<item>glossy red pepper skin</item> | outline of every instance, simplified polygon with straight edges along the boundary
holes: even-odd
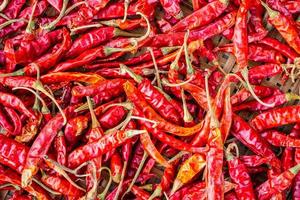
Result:
[[[117,106],[109,108],[107,111],[106,110],[103,114],[99,119],[99,121],[101,125],[101,127],[105,130],[112,128],[116,126],[120,123],[122,122],[122,120],[126,117],[127,111],[123,108],[125,107],[118,106]]]
[[[66,161],[67,155],[67,151],[65,137],[63,133],[64,132],[59,132],[54,141],[54,145],[56,153],[56,160],[59,164],[64,165],[66,164],[67,160]]]
[[[67,196],[78,197],[78,198],[82,196],[83,196],[84,193],[82,191],[75,187],[62,177],[51,175],[43,175],[41,179],[44,184],[55,191]]]
[[[300,146],[300,140],[290,136],[286,135],[283,133],[276,130],[269,130],[261,133],[262,137],[264,137],[268,142],[274,146],[277,146],[282,147],[280,146],[289,147],[294,147],[299,148]]]
[[[274,109],[260,114],[253,118],[250,123],[256,130],[260,131],[280,126],[293,123],[296,123],[300,121],[300,115],[299,110],[300,112],[300,106],[294,105],[296,106],[288,106],[281,108]]]
[[[245,122],[242,118],[235,114],[233,116],[233,122],[231,132],[231,134],[235,137],[255,153],[264,157],[270,158],[270,164],[279,170],[281,165],[279,160],[278,160],[270,147],[262,137],[253,129],[249,126],[247,122]]]
[[[249,82],[252,84],[260,84],[262,80],[263,80],[266,78],[270,78],[277,75],[282,73],[283,71],[283,69],[281,65],[277,64],[269,63],[271,64],[266,64],[252,67],[249,71],[248,75],[249,77]]]
[[[29,149],[28,147],[20,143],[1,134],[0,137],[0,153],[1,151],[0,158],[0,163],[11,168],[19,173],[21,173],[24,167],[26,159]]]
[[[171,28],[170,32],[176,32],[190,30],[207,25],[219,16],[224,12],[228,5],[228,2],[226,1],[217,0],[210,3],[209,3],[200,9],[194,12],[178,22]]]
[[[69,167],[75,167],[91,159],[99,156],[104,154],[121,145],[127,140],[133,136],[127,131],[117,131],[110,134],[106,135],[98,140],[82,146],[76,149],[68,155],[68,163]]]

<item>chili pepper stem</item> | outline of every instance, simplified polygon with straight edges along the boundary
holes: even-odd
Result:
[[[105,170],[107,170],[109,174],[109,180],[105,188],[101,194],[97,195],[97,197],[101,200],[105,200],[105,198],[107,194],[107,191],[108,193],[110,187],[112,183],[112,177],[111,170],[107,167],[102,167],[101,166],[100,171]]]
[[[185,96],[184,91],[185,90],[181,89],[181,93],[183,106],[184,115],[183,120],[184,118],[184,122],[191,122],[193,121],[193,117],[190,113],[187,107]]]
[[[184,43],[183,47],[184,45],[185,58],[187,66],[187,74],[191,75],[194,74],[194,69],[193,69],[191,61],[189,57],[188,46],[188,44],[189,30],[188,30],[184,37]]]
[[[154,66],[155,71],[155,75],[157,83],[158,88],[162,89],[162,86],[160,77],[158,68],[157,64],[152,48],[149,48],[150,55],[151,55]]]
[[[110,134],[108,133],[114,132],[120,129],[121,130],[123,130],[130,121],[132,116],[133,110],[130,110],[124,121],[120,123],[120,124],[115,127],[105,131],[104,134]]]
[[[277,11],[272,10],[267,4],[262,1],[261,2],[262,6],[265,8],[270,17],[270,18],[274,18],[279,15],[279,12]]]
[[[63,0],[63,3],[62,8],[60,12],[58,17],[53,21],[45,26],[40,27],[45,30],[50,30],[54,28],[58,22],[62,19],[65,14],[66,10],[69,0]]]
[[[297,175],[300,170],[300,164],[298,164],[288,170],[290,171],[290,172],[296,175],[296,173]]]
[[[33,181],[44,189],[50,193],[54,195],[61,195],[61,194],[52,190],[46,186],[38,180],[34,178],[33,177]]]
[[[115,28],[114,33],[116,36],[132,37],[138,37],[142,35],[137,33],[132,33],[124,31],[118,28]]]
[[[16,22],[28,21],[22,18],[19,19],[12,19],[5,22],[1,24],[0,25],[0,30],[6,27],[7,26],[8,26]]]
[[[10,73],[3,74],[5,73],[1,74],[0,73],[0,77],[4,77],[15,76],[20,76],[24,75],[24,69],[21,69],[14,72]]]
[[[94,169],[92,169],[93,185],[91,189],[87,192],[85,199],[90,200],[91,198],[91,200],[96,198],[97,194],[97,189],[98,185],[97,174],[96,175],[97,171],[96,167],[94,163],[95,162],[91,162],[92,168]]]
[[[163,78],[162,81],[163,84],[169,87],[177,87],[182,86],[194,80],[194,76],[190,76],[188,80],[178,83],[174,83],[174,84],[169,82],[166,78]]]
[[[157,197],[161,197],[162,193],[162,189],[160,185],[159,186],[158,185],[152,194],[149,198],[148,200],[152,200],[156,198]]]
[[[136,14],[141,16],[146,21],[147,25],[147,30],[145,34],[143,35],[145,36],[140,36],[142,37],[133,40],[134,43],[134,41],[135,40],[139,41],[137,42],[142,41],[149,37],[151,30],[151,26],[148,18],[143,14],[144,13],[138,12]]]
[[[71,33],[71,35],[75,35],[76,33],[75,32],[79,30],[91,28],[97,28],[102,27],[102,24],[96,23],[98,24],[91,24],[77,27],[70,29]]]
[[[225,152],[225,154],[227,161],[233,160],[235,158],[233,154],[230,152],[233,147],[236,151],[237,157],[239,157],[238,148],[237,144],[233,142],[234,143],[230,143],[227,148]]]
[[[244,79],[248,89],[251,94],[254,98],[256,100],[261,104],[268,107],[274,107],[274,103],[270,104],[265,103],[261,100],[259,98],[255,93],[252,87],[249,82],[248,74],[248,70],[247,67],[241,70],[241,74]]]
[[[24,169],[21,176],[21,185],[22,187],[26,187],[31,184],[32,180],[31,178],[32,178],[33,173],[31,169]]]
[[[124,163],[121,175],[121,177],[117,190],[116,194],[114,198],[114,200],[118,200],[118,198],[122,189],[122,187],[126,173],[127,165],[128,165],[128,161],[125,160]]]
[[[132,70],[125,65],[124,64],[120,64],[120,70],[121,74],[128,73],[129,76],[134,79],[134,81],[138,82],[136,83],[141,83],[143,79],[143,77],[134,73]]]
[[[27,26],[25,30],[26,33],[32,33],[32,30],[34,26],[33,18],[34,14],[38,1],[36,0],[32,8],[32,11],[28,22]]]
[[[7,6],[10,1],[11,0],[3,0],[3,1],[0,6],[0,12],[2,12]]]
[[[128,188],[125,192],[121,198],[122,199],[124,198],[127,193],[131,191],[131,189],[135,183],[140,173],[141,172],[145,162],[148,157],[148,155],[146,151],[145,150],[142,158],[142,159],[138,168],[134,176],[134,177],[131,182]]]
[[[182,187],[182,183],[178,180],[176,178],[173,184],[173,186],[171,190],[170,195],[173,195],[178,189]]]
[[[171,62],[170,69],[174,70],[178,70],[179,68],[178,63],[181,56],[182,52],[184,48],[184,44],[183,46],[181,46],[175,58],[175,59],[172,63]]]
[[[130,2],[130,0],[125,0],[124,3],[124,16],[122,20],[122,22],[125,22],[127,18],[128,13],[128,9]]]
[[[100,127],[100,125],[99,121],[98,121],[94,111],[93,108],[92,102],[90,97],[86,97],[88,105],[88,107],[90,112],[92,123],[92,129],[99,127]]]

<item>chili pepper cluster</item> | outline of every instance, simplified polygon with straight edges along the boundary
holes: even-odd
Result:
[[[206,199],[210,200],[233,199],[300,199],[300,106],[296,104],[300,98],[297,94],[266,85],[264,80],[277,77],[283,86],[288,81],[297,82],[300,74],[300,0],[190,0],[38,0],[1,0],[0,5],[0,189],[3,199],[17,200],[30,199],[47,200],[54,199],[83,200],[106,199],[110,200],[127,199],[149,200],[158,199],[180,200],[185,199]],[[234,72],[229,72],[219,58],[230,55],[235,58]]]

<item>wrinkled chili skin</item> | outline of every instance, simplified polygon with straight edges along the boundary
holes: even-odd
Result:
[[[163,117],[167,120],[172,122],[176,124],[181,124],[180,118],[179,114],[171,103],[167,100],[165,96],[154,87],[148,79],[143,79],[143,81],[139,84],[138,89],[143,95],[148,103]]]
[[[103,114],[99,119],[99,121],[101,125],[101,127],[105,130],[112,128],[116,126],[120,123],[122,122],[122,121],[125,117],[127,113],[127,112],[123,107],[119,106],[115,106],[115,107],[110,108],[106,111]]]
[[[280,126],[288,124],[300,122],[300,106],[294,105],[296,106],[288,106],[281,108],[274,109],[260,114],[253,118],[250,123],[252,127],[253,127],[257,130],[260,131]]]
[[[82,196],[83,194],[83,192],[68,182],[68,181],[61,177],[52,175],[53,176],[44,175],[41,179],[44,184],[54,190],[57,191],[62,194],[67,196],[78,197],[78,198]]]
[[[19,173],[22,173],[26,160],[27,155],[29,151],[29,147],[25,146],[25,145],[20,143],[1,134],[0,135],[0,163],[11,168],[11,169],[15,170]]]
[[[280,161],[276,158],[276,156],[273,152],[270,147],[262,137],[253,129],[249,126],[247,122],[245,122],[242,118],[235,114],[233,116],[233,122],[231,132],[231,134],[235,137],[241,142],[255,153],[264,157],[268,157],[268,158],[272,159],[271,165],[278,169],[280,169],[281,163],[280,165]]]
[[[209,23],[222,14],[225,10],[227,8],[228,2],[224,1],[217,0],[210,3],[209,3],[200,9],[194,12],[178,22],[171,28],[170,32],[174,32],[190,30],[203,26]]]
[[[22,122],[19,115],[12,109],[7,107],[4,108],[10,118],[10,119],[12,122],[14,126],[14,130],[13,130],[12,134],[16,136],[16,135],[20,135],[22,130]]]
[[[54,145],[56,152],[56,160],[59,164],[64,165],[66,164],[67,152],[65,137],[63,133],[61,131],[56,137],[54,141]]]

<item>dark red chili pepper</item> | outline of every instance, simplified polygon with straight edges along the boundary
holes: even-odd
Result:
[[[36,174],[37,173],[39,168],[38,166],[41,162],[44,155],[46,155],[51,145],[51,144],[58,132],[65,124],[64,118],[62,114],[58,114],[50,120],[43,128],[31,146],[28,154],[26,159],[26,163],[23,171],[22,172],[22,186],[26,186],[30,183],[32,176]],[[74,107],[67,107],[69,108],[65,109],[65,114],[67,118],[71,118],[69,117],[75,115],[74,111]]]
[[[262,100],[266,103],[274,103],[274,107],[268,107],[263,105],[256,101],[252,101],[241,104],[238,105],[233,107],[233,110],[236,111],[244,110],[255,111],[262,111],[271,109],[277,106],[278,106],[282,105],[290,101],[297,100],[300,98],[296,95],[291,93],[285,93],[287,94],[282,94],[274,95],[270,97],[265,98]]]
[[[181,31],[192,30],[196,28],[201,27],[210,23],[211,22],[223,13],[227,7],[229,3],[227,0],[218,0],[207,4],[207,5],[189,15],[174,25],[170,31],[171,32],[176,32]]]
[[[9,167],[14,170],[21,174],[24,167],[26,159],[29,149],[28,147],[20,143],[16,142],[16,141],[5,136],[1,134],[0,135],[0,153],[1,151],[0,158],[0,163]]]
[[[300,140],[298,139],[296,139],[290,136],[288,136],[278,131],[274,130],[268,130],[270,131],[266,131],[261,134],[263,138],[265,138],[268,142],[274,146],[295,147],[298,148],[300,147]]]
[[[240,156],[239,158],[243,163],[245,166],[249,168],[250,167],[255,167],[259,166],[263,164],[267,164],[268,163],[270,159],[265,157],[263,157],[256,155],[242,155],[244,156]]]
[[[3,11],[0,11],[4,14],[9,18],[12,19],[16,18],[20,12],[23,6],[26,2],[27,1],[21,0],[12,0],[11,2],[10,0],[8,4]],[[5,21],[1,19],[0,22],[1,23],[2,23]]]
[[[288,106],[281,108],[274,109],[260,114],[253,118],[250,123],[256,130],[260,131],[284,125],[293,123],[298,122],[300,121],[300,116],[299,109],[300,111],[300,106],[294,105],[296,106]]]
[[[65,56],[67,58],[73,58],[78,56],[84,51],[98,46],[102,43],[110,40],[111,39],[115,37],[122,36],[136,36],[136,34],[131,34],[123,31],[117,28],[111,27],[101,27],[84,34],[75,40]]]
[[[124,108],[124,107],[119,106],[115,106],[110,108],[99,118],[99,121],[101,125],[101,127],[105,130],[112,128],[116,126],[120,123],[121,123],[125,116],[126,116],[127,112]]]
[[[14,95],[2,92],[0,92],[0,103],[5,106],[11,108],[15,109],[22,113],[23,113],[28,117],[34,119],[36,119],[36,117],[33,113],[33,112],[27,109],[20,99],[15,96]]]
[[[300,175],[298,174],[297,174],[294,179],[294,181],[292,191],[292,198],[295,199],[299,199],[300,197]]]
[[[150,196],[150,194],[139,187],[134,185],[133,185],[131,189],[131,192],[139,199],[144,200],[148,200]]]
[[[104,154],[117,147],[118,146],[122,145],[128,139],[136,135],[143,133],[145,131],[139,130],[129,130],[127,131],[117,131],[104,136],[98,140],[85,145],[78,148],[69,154],[68,158],[69,166],[71,167],[75,167],[89,160],[90,159],[97,157]]]
[[[251,178],[244,163],[241,160],[230,153],[230,149],[228,148],[226,152],[226,160],[227,158],[228,169],[231,179],[238,186],[234,189],[236,194],[239,199],[256,199],[254,192],[252,183]]]
[[[179,1],[177,0],[171,0],[173,1],[167,0],[160,0],[160,4],[161,3],[164,10],[170,15],[177,19],[179,19],[183,17],[183,13],[179,5]]]
[[[296,1],[286,1],[284,4],[285,8],[289,11],[289,13],[293,14],[298,13],[300,12],[300,1],[298,0],[294,0]]]
[[[263,65],[255,66],[250,69],[249,70],[249,75],[248,73],[249,78],[249,82],[252,84],[258,84],[263,80],[266,78],[269,78],[282,73],[283,71],[283,67],[278,64],[267,64]],[[255,85],[254,87],[256,87]],[[255,91],[255,88],[254,89]]]
[[[68,121],[65,127],[64,132],[65,138],[67,142],[70,146],[72,146],[78,142],[79,138],[79,137],[88,126],[89,118],[86,116],[81,115],[68,120]]]
[[[13,123],[14,127],[12,134],[13,135],[20,135],[22,130],[22,123],[20,118],[18,114],[12,109],[8,107],[6,107],[4,108],[10,118],[11,122]]]
[[[268,199],[273,195],[282,192],[291,185],[294,178],[296,176],[300,169],[300,165],[299,164],[285,171],[279,175],[269,179],[256,188],[257,197],[260,199]]]
[[[286,16],[291,18],[292,17],[288,10],[287,9],[286,7],[285,9],[285,2],[282,2],[278,0],[267,0],[266,3],[268,3],[273,9],[277,10],[281,13],[282,13],[283,16]]]
[[[20,191],[15,191],[11,197],[11,198],[8,199],[10,200],[32,200],[32,196],[22,194]]]
[[[2,128],[6,131],[5,135],[9,135],[13,133],[14,132],[14,128],[11,124],[6,115],[3,111],[1,107],[0,112],[0,122],[1,128]]]
[[[73,185],[63,178],[58,176],[50,175],[46,175],[44,172],[41,179],[44,184],[50,188],[62,194],[67,196],[78,197],[78,198],[82,196],[83,196],[83,192],[77,188],[73,186]]]
[[[271,160],[270,164],[276,168],[279,169],[281,165],[279,160],[276,157],[276,156],[263,138],[242,119],[242,118],[235,114],[233,114],[233,122],[231,132],[231,134],[235,137],[255,153],[264,157],[270,158]]]
[[[263,39],[258,41],[258,43],[261,43],[270,47],[273,48],[278,51],[285,56],[289,58],[293,61],[296,60],[294,59],[300,56],[292,49],[287,45],[280,42],[276,39],[270,37],[266,37]]]
[[[56,159],[59,164],[64,165],[66,164],[66,158],[67,154],[66,143],[64,133],[60,131],[57,135],[54,141],[54,145],[56,153]]]
[[[298,30],[296,26],[295,27],[295,22],[289,17],[277,11],[275,11],[270,8],[264,3],[262,1],[262,4],[266,9],[269,15],[268,21],[276,28],[281,35],[286,41],[289,45],[291,47],[299,54],[300,54],[300,37],[298,34]],[[279,1],[275,0],[277,2],[281,2]]]

